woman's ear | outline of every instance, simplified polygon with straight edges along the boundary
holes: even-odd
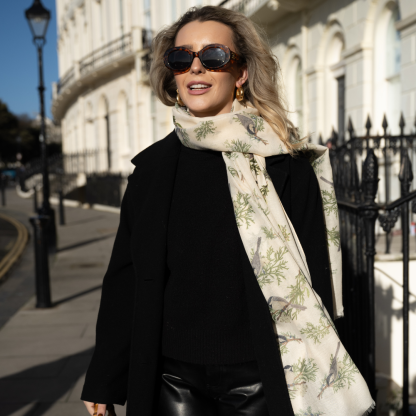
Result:
[[[247,65],[243,65],[239,70],[238,73],[238,77],[235,84],[237,88],[241,87],[247,80],[248,78],[248,74]]]

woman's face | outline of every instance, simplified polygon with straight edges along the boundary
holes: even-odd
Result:
[[[246,66],[239,68],[235,66],[231,67],[223,72],[214,72],[206,70],[197,56],[193,61],[192,65],[189,71],[180,75],[174,75],[180,96],[192,115],[198,117],[207,117],[230,112],[236,87],[242,86],[247,79],[247,71]],[[227,25],[214,21],[209,21],[203,22],[195,21],[184,25],[177,34],[175,41],[175,47],[185,47],[195,52],[201,51],[205,45],[216,43],[222,44],[228,46],[232,51],[237,52],[237,51],[232,39],[232,31]],[[205,84],[208,88],[196,90],[190,88],[191,83]]]

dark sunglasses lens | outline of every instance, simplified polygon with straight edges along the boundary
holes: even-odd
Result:
[[[168,62],[169,66],[172,70],[179,71],[185,70],[189,68],[192,62],[192,56],[188,53],[185,51],[177,50],[179,51],[174,51],[169,54],[168,57]]]
[[[204,65],[209,68],[212,69],[219,68],[223,66],[227,63],[227,55],[225,51],[220,48],[210,48],[203,52],[201,59]]]

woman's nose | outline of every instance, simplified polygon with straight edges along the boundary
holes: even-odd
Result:
[[[199,58],[200,57],[195,57],[192,63],[190,70],[190,72],[197,74],[206,72],[205,71],[205,69],[202,64]]]

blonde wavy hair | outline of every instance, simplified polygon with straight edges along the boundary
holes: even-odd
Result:
[[[152,41],[152,50],[153,58],[150,70],[150,83],[157,97],[167,106],[173,106],[176,101],[176,84],[173,73],[165,67],[163,60],[165,51],[174,46],[176,36],[180,29],[187,24],[194,21],[214,21],[222,23],[230,27],[233,34],[233,41],[236,46],[236,53],[243,56],[248,69],[248,79],[243,86],[244,92],[244,100],[250,102],[259,112],[285,144],[289,153],[294,154],[299,147],[304,143],[300,140],[298,130],[289,119],[285,99],[282,92],[280,77],[280,66],[269,45],[264,31],[241,13],[218,6],[205,6],[203,7],[192,7],[177,21],[170,26],[161,30]]]

